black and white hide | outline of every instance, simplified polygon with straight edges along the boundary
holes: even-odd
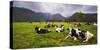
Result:
[[[48,28],[53,27],[57,27],[57,25],[55,24],[47,24],[49,25],[44,26]]]
[[[73,40],[82,39],[86,39],[82,42],[86,42],[93,37],[93,34],[88,31],[81,30],[77,28],[69,28],[68,31],[69,29],[69,34],[68,35],[65,39],[69,37],[75,39]]]
[[[51,32],[48,28],[43,28],[35,27],[35,31],[39,34],[43,34]]]
[[[64,30],[64,25],[60,25],[62,26],[56,28],[56,32],[63,32]]]

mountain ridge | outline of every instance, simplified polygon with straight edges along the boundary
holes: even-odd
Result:
[[[11,10],[9,10],[13,13],[11,13],[11,17],[13,17],[13,21],[16,22],[31,22],[29,21],[34,22],[38,21],[36,22],[41,21],[52,21],[50,22],[55,21],[62,21],[75,22],[75,21],[78,22],[96,22],[97,20],[97,13],[89,14],[91,13],[83,13],[77,12],[72,15],[73,16],[68,17],[64,17],[60,14],[52,14],[48,13],[36,12],[25,8],[15,7],[10,7]],[[83,18],[84,16],[84,20]],[[82,19],[81,20],[81,18],[82,18]],[[90,19],[91,19],[91,20],[90,21]]]

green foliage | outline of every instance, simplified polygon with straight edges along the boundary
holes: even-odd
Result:
[[[70,21],[68,22],[97,22],[97,14],[95,13],[91,14],[93,13],[87,13],[78,12],[74,13],[71,17],[68,18],[70,19],[66,19]]]
[[[76,19],[80,20],[85,18],[85,17],[84,13],[80,12],[78,13],[76,13]]]

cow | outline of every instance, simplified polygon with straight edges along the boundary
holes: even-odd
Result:
[[[45,26],[43,26],[48,28],[53,27],[59,27],[55,24],[49,24]]]
[[[68,29],[69,31],[68,37],[67,35],[65,38],[66,39],[69,37],[73,38],[74,40],[81,39],[86,39],[82,42],[86,42],[94,36],[93,34],[88,31],[77,29],[79,28],[70,28]]]
[[[64,25],[60,25],[62,26],[56,28],[56,32],[63,32],[64,30]]]
[[[75,28],[76,27],[80,27],[81,25],[81,23],[74,23]]]
[[[48,28],[40,28],[36,26],[35,29],[35,31],[39,34],[43,34],[51,32]]]

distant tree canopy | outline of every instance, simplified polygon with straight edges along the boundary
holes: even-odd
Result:
[[[87,14],[80,12],[76,12],[78,13],[74,13],[68,20],[70,21],[83,22],[97,22],[97,14],[95,13],[92,14],[90,13],[91,14],[87,13]]]
[[[81,19],[85,18],[85,14],[81,12],[77,13],[75,14],[77,15],[75,15],[77,19]]]
[[[81,12],[79,12],[75,14],[75,20],[78,21],[83,20],[85,18],[85,14]]]

